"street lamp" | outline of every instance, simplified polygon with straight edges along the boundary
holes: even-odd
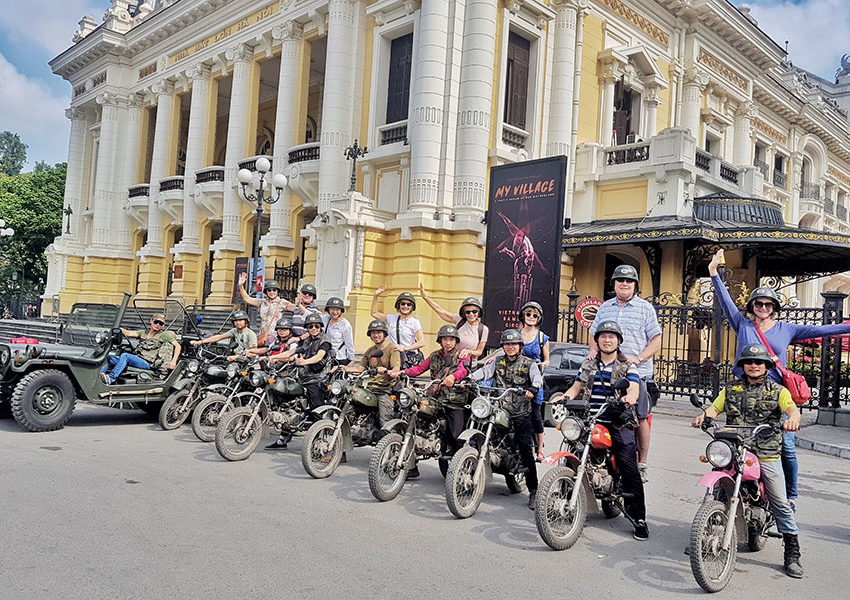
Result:
[[[13,228],[9,227],[7,229],[5,220],[0,219],[0,237],[12,237],[15,232]]]
[[[247,201],[257,203],[256,212],[256,228],[252,254],[254,262],[250,280],[249,289],[254,289],[257,279],[257,271],[259,262],[260,244],[260,226],[263,209],[263,203],[272,204],[278,201],[283,188],[287,185],[287,178],[281,173],[274,174],[271,179],[271,184],[277,191],[276,195],[266,197],[266,187],[265,178],[271,168],[271,162],[262,156],[256,160],[255,167],[259,175],[259,183],[255,193],[248,193],[248,185],[253,183],[253,172],[243,168],[238,171],[236,177],[242,188],[242,194]]]

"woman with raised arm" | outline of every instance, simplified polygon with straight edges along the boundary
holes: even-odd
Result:
[[[402,368],[408,368],[418,364],[425,359],[421,349],[425,344],[423,328],[419,320],[412,315],[416,308],[416,303],[412,294],[408,292],[403,292],[398,295],[394,305],[397,312],[393,314],[382,313],[378,308],[378,299],[386,290],[386,286],[381,286],[374,292],[370,313],[373,319],[386,322],[389,329],[389,334],[388,338],[393,345],[394,349],[400,353]]]
[[[286,301],[280,297],[280,289],[277,281],[271,280],[265,282],[263,298],[259,299],[248,294],[245,285],[248,280],[248,273],[244,272],[239,274],[239,291],[245,303],[259,308],[259,327],[257,333],[258,346],[266,346],[269,340],[274,338],[276,324],[280,319],[285,308]]]
[[[460,340],[458,346],[461,358],[469,356],[474,360],[480,358],[484,351],[490,330],[483,324],[483,305],[479,299],[471,296],[464,299],[457,314],[451,313],[446,310],[435,301],[427,296],[424,286],[420,281],[420,294],[422,298],[437,314],[443,320],[457,327]]]

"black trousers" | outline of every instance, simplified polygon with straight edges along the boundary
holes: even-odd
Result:
[[[324,404],[324,391],[325,386],[321,382],[305,383],[303,385],[311,409],[314,409]]]
[[[610,428],[613,449],[617,470],[621,480],[622,488],[625,496],[624,500],[625,510],[633,520],[645,520],[646,516],[645,500],[643,483],[637,465],[635,436],[633,430],[629,429],[618,430]]]
[[[512,416],[511,418],[514,430],[515,442],[517,446],[523,466],[527,468],[527,473],[525,474],[526,482],[529,492],[533,493],[537,490],[538,484],[537,469],[534,452],[532,449],[533,439],[533,428],[532,419],[530,415],[524,416]],[[532,411],[537,407],[532,404]]]
[[[448,448],[451,453],[457,452],[463,444],[458,441],[458,438],[465,428],[468,418],[468,414],[466,409],[460,406],[454,406],[446,405],[445,409],[447,424],[447,438]]]

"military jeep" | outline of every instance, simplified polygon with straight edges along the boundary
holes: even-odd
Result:
[[[183,316],[181,327],[183,354],[175,369],[162,373],[128,367],[114,384],[108,385],[101,380],[100,373],[110,355],[133,351],[132,342],[121,333],[121,324],[127,312],[130,295],[125,294],[121,305],[80,303],[74,305],[67,321],[61,329],[60,341],[56,343],[18,344],[0,344],[0,404],[8,404],[13,417],[23,429],[34,432],[50,431],[62,428],[70,418],[78,399],[95,404],[123,408],[139,408],[156,415],[163,402],[179,383],[187,352],[191,352],[190,339],[197,339],[200,334],[194,322],[178,302],[182,316],[169,319],[165,330]],[[139,329],[148,328],[140,310]]]

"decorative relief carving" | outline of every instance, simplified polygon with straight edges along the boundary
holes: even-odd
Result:
[[[92,78],[92,88],[99,86],[106,82],[107,78],[107,72],[105,71]]]
[[[303,37],[303,25],[295,21],[289,20],[280,25],[276,26],[272,29],[272,38],[278,40],[301,40]]]
[[[747,91],[748,87],[747,80],[729,67],[717,58],[701,48],[698,57],[698,62],[712,69],[743,91]]]
[[[225,52],[225,58],[231,62],[250,62],[253,58],[253,49],[245,44],[241,44],[228,48]]]
[[[87,87],[85,83],[75,87],[73,91],[73,97],[75,98],[86,92]]]
[[[211,70],[210,66],[202,62],[199,62],[186,69],[185,73],[186,77],[192,80],[201,79],[209,79],[211,75]]]
[[[754,118],[751,123],[754,128],[768,137],[781,144],[787,145],[788,139],[786,134],[770,125],[764,121],[758,118]]]
[[[601,0],[601,4],[606,6],[619,16],[642,31],[665,47],[669,44],[669,35],[648,19],[624,4],[619,0]]]
[[[74,121],[83,121],[87,119],[87,110],[83,108],[79,107],[71,107],[65,110],[65,115],[69,120]]]
[[[157,63],[155,62],[146,66],[139,70],[138,75],[139,80],[143,79],[157,72]]]
[[[151,86],[151,90],[153,94],[157,95],[166,94],[172,94],[174,90],[173,84],[169,79],[164,79],[155,83]]]
[[[361,287],[362,281],[364,257],[365,243],[365,233],[363,228],[357,228],[356,246],[355,255],[355,265],[353,281],[353,286],[357,288]]]
[[[837,168],[830,164],[827,169],[827,173],[832,176],[837,180],[849,186],[850,186],[850,177],[842,172],[837,170]]]

